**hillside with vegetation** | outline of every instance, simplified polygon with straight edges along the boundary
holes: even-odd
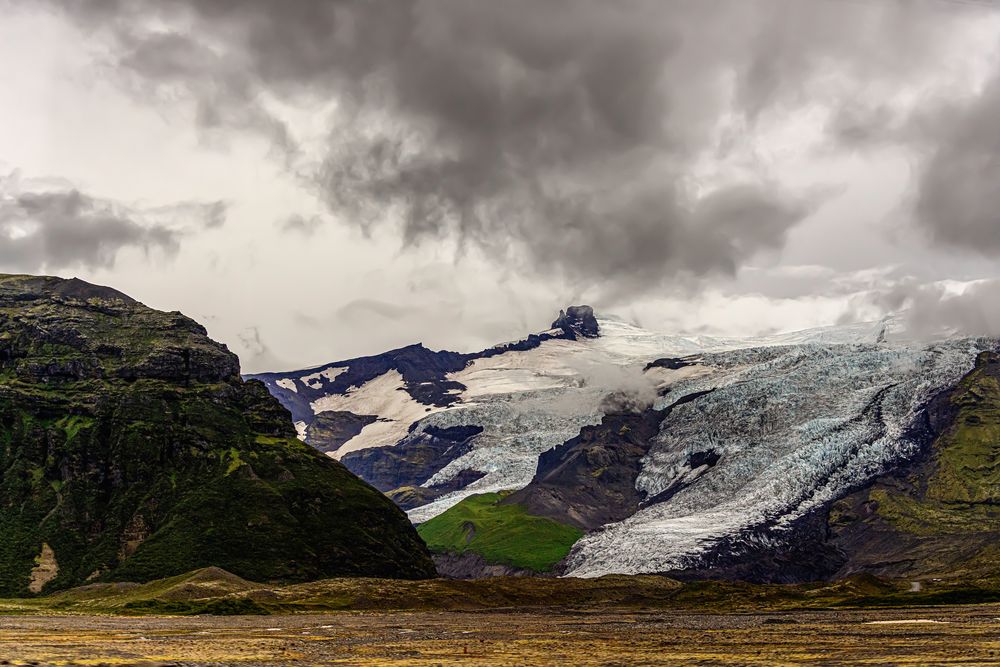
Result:
[[[401,510],[338,463],[297,441],[289,415],[258,381],[243,382],[236,356],[209,338],[204,327],[181,314],[155,311],[117,291],[76,280],[0,275],[0,595],[50,592],[93,581],[146,581],[213,565],[261,581],[302,581],[330,576],[427,577],[435,574],[427,550]]]

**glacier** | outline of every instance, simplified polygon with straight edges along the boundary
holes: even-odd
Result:
[[[885,471],[889,466],[915,454],[919,444],[910,432],[920,410],[935,394],[955,384],[970,369],[980,351],[995,348],[995,340],[957,340],[924,346],[900,345],[806,343],[787,347],[752,348],[703,355],[701,362],[719,371],[677,387],[679,393],[710,389],[714,391],[673,411],[665,420],[640,472],[636,485],[652,498],[682,481],[684,486],[666,502],[649,505],[629,518],[585,536],[574,547],[567,561],[567,575],[589,577],[612,573],[649,573],[697,567],[699,558],[723,537],[767,525],[776,542],[790,523]],[[691,454],[708,450],[720,455],[718,464],[693,476],[684,464]]]

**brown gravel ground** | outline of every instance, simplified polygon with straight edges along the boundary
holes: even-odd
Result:
[[[1000,665],[1000,606],[985,606],[853,611],[815,611],[744,614],[707,614],[657,611],[585,612],[556,609],[529,611],[352,613],[238,617],[0,616],[0,664],[25,665],[475,665],[498,667],[510,665],[679,665],[738,664],[743,665],[856,664],[885,665]]]

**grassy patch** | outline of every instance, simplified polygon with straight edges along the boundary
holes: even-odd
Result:
[[[411,581],[367,578],[339,578],[287,585],[254,583],[215,567],[142,584],[93,584],[43,597],[0,601],[0,614],[232,615],[385,610],[456,610],[509,608],[620,609],[679,609],[707,612],[863,608],[893,608],[1000,602],[1000,586],[986,582],[974,586],[962,581],[925,581],[923,591],[909,593],[910,581],[883,580],[867,574],[827,583],[757,585],[740,582],[710,581],[681,582],[661,576],[632,576],[612,575],[591,579],[540,577],[500,577],[475,580],[438,579]]]
[[[981,365],[962,380],[952,400],[958,409],[954,425],[934,443],[931,473],[926,480],[926,494],[909,494],[890,488],[874,488],[869,497],[877,503],[880,516],[899,530],[916,535],[930,535],[996,532],[1000,515],[1000,384],[987,367]]]
[[[584,534],[578,529],[546,518],[529,515],[522,506],[497,504],[505,496],[496,492],[469,497],[445,512],[418,527],[418,532],[433,552],[462,554],[468,552],[479,554],[488,562],[541,572],[547,572],[567,555],[571,547]]]

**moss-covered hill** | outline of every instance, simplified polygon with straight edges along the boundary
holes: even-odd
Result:
[[[435,574],[425,547],[400,509],[340,465],[297,441],[288,414],[258,381],[242,382],[237,358],[223,346],[209,339],[204,328],[181,314],[156,312],[116,291],[75,280],[22,276],[0,276],[0,596],[65,588],[88,581],[147,580],[214,565],[255,580],[298,580],[347,575],[419,578]]]
[[[959,580],[963,582],[1000,581],[1000,354],[983,352],[973,370],[954,389],[938,397],[928,408],[928,427],[936,436],[925,455],[910,465],[893,471],[868,487],[837,502],[830,510],[828,528],[832,544],[848,558],[838,573],[839,577],[861,572],[893,577]]]

